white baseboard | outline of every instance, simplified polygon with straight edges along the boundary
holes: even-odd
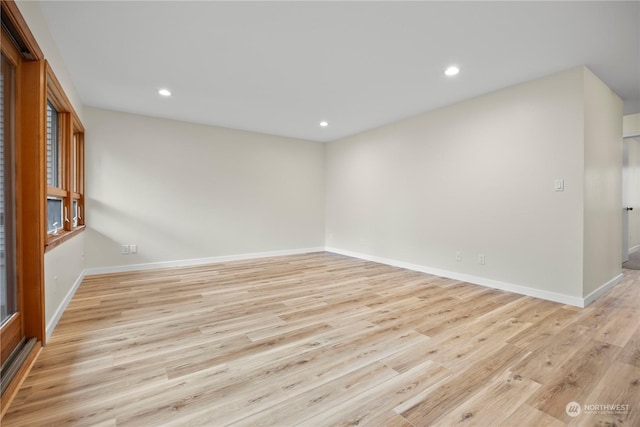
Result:
[[[636,252],[640,251],[640,244],[629,249],[628,254],[630,255]]]
[[[54,315],[48,323],[46,329],[46,337],[47,341],[51,336],[54,330],[67,307],[83,280],[85,276],[85,272],[83,270],[70,289],[60,305],[56,311]]]
[[[501,290],[570,305],[582,308],[585,307],[585,303],[586,299],[528,287],[461,273],[438,269],[375,256],[329,247],[327,246],[326,251],[361,259],[380,263],[447,278],[475,284]],[[614,286],[607,284],[603,286]]]
[[[624,276],[623,274],[619,274],[619,275],[615,277],[608,282],[604,284],[594,291],[592,292],[584,298],[584,303],[583,308],[590,304],[607,291],[616,285],[621,282]]]
[[[224,256],[182,260],[136,264],[84,269],[84,274],[88,276],[106,274],[148,270],[164,268],[181,267],[185,267],[226,262],[279,256],[294,255],[316,252],[325,252],[325,247],[317,247],[313,248],[308,248],[252,253]]]

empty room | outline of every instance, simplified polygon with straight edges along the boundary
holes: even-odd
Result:
[[[398,426],[618,426],[640,426],[640,1],[497,2],[473,1],[0,1],[2,24],[0,180],[0,426]]]

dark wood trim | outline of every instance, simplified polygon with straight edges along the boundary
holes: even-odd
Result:
[[[73,170],[71,165],[72,159],[72,142],[73,138],[72,125],[72,118],[70,112],[64,112],[59,115],[60,133],[60,150],[62,167],[61,170],[62,175],[60,181],[63,189],[66,190],[66,196],[63,201],[64,210],[63,211],[63,229],[69,232],[72,228],[71,218],[72,214],[71,186],[72,180],[69,172]]]
[[[4,30],[1,31],[0,46],[2,46],[2,53],[15,65],[19,65],[23,60],[18,51],[13,44],[10,38]]]
[[[60,167],[60,179],[58,188],[48,187],[47,195],[63,198],[63,235],[49,236],[46,250],[58,245],[58,240],[74,229],[71,218],[72,214],[73,197],[71,197],[73,178],[70,171],[75,174],[79,187],[83,189],[83,175],[78,176],[76,172],[78,165],[73,165],[73,154],[74,134],[78,137],[78,147],[82,145],[84,128],[72,105],[48,62],[46,66],[47,84],[47,99],[58,112],[58,143]],[[84,210],[83,199],[79,196],[79,205],[82,213]],[[82,154],[81,150],[78,150],[78,155]],[[81,225],[85,223],[80,221]]]
[[[74,131],[78,130],[84,133],[84,128],[77,114],[74,109],[72,104],[66,95],[50,64],[46,61],[47,91],[48,97],[59,113],[71,113],[70,126]]]
[[[1,13],[6,15],[11,21],[23,43],[24,43],[31,53],[31,60],[37,61],[43,59],[44,55],[31,31],[19,10],[19,9],[14,0],[1,0]]]
[[[85,129],[78,116],[77,116],[74,111],[73,118],[73,132],[76,133],[84,133]]]
[[[68,192],[67,191],[57,187],[53,187],[49,186],[47,188],[47,195],[63,198],[68,196]]]
[[[58,246],[62,243],[66,241],[79,234],[85,230],[85,225],[80,225],[68,231],[63,231],[56,235],[49,235],[47,241],[45,248],[45,252],[46,252]]]
[[[0,363],[4,364],[11,353],[22,340],[24,335],[24,330],[23,295],[18,276],[19,272],[17,268],[17,254],[15,261],[11,260],[8,262],[16,264],[14,268],[7,265],[8,269],[16,275],[16,287],[15,291],[16,305],[16,312],[10,320],[0,327]],[[14,82],[16,101],[21,78],[20,71],[23,63],[23,59],[9,36],[3,28],[0,32],[0,43],[2,54],[14,66]],[[5,131],[7,135],[12,135],[16,142],[16,144],[5,145],[4,152],[5,159],[10,156],[18,150],[17,144],[19,132],[18,128],[20,117],[20,113],[17,103],[14,108],[6,108],[5,114],[13,109],[15,116],[12,123],[5,123]],[[17,205],[21,196],[17,186],[18,181],[17,171],[15,169],[13,179],[9,180],[15,187],[4,194],[10,200],[15,198],[16,204],[12,209],[17,219]],[[17,232],[7,232],[5,237],[13,236],[17,239]],[[17,228],[17,224],[8,222],[12,227]],[[17,240],[15,250],[18,250]],[[9,117],[5,116],[3,120]]]
[[[44,288],[44,248],[46,233],[46,134],[46,69],[43,54],[14,1],[2,0],[0,4],[1,14],[11,22],[11,37],[2,35],[3,51],[9,51],[14,39],[21,47],[29,50],[30,55],[20,54],[20,63],[16,73],[15,154],[16,170],[15,180],[16,200],[16,236],[17,244],[16,255],[18,291],[20,303],[20,316],[15,320],[21,322],[24,336],[34,338],[38,341],[0,398],[0,419],[4,416],[9,406],[36,359],[46,339]]]
[[[29,355],[16,375],[0,398],[0,421],[4,417],[11,403],[34,364],[42,348],[41,344],[39,341],[31,351]]]
[[[23,322],[21,309],[12,316],[0,329],[0,341],[3,345],[0,354],[0,361],[3,365],[11,353],[22,339],[22,322]]]
[[[85,199],[84,195],[85,189],[85,155],[84,132],[84,128],[82,133],[78,133],[77,158],[77,165],[76,163],[78,178],[78,186],[76,190],[79,194],[79,202],[80,215],[78,219],[78,225],[86,225],[85,216]]]
[[[29,337],[35,337],[44,344],[46,339],[45,324],[44,281],[44,251],[46,235],[46,164],[44,156],[46,155],[46,115],[44,106],[46,105],[46,92],[45,65],[44,61],[23,62],[20,105],[21,117],[18,123],[19,141],[16,157],[17,162],[20,166],[17,174],[19,199],[17,221],[18,241],[22,243],[18,253],[18,272],[23,292],[25,316],[25,334]]]

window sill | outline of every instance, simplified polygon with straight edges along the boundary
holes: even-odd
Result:
[[[68,240],[74,236],[84,231],[86,227],[85,225],[81,225],[69,231],[63,231],[56,235],[48,235],[47,240],[45,246],[45,252],[46,252],[58,246],[62,243]]]

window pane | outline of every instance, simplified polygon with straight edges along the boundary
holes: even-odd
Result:
[[[72,211],[73,217],[72,215],[73,221],[73,227],[76,227],[78,224],[78,202],[77,200],[73,200],[72,209],[73,213]]]
[[[1,58],[0,89],[0,225],[0,326],[17,311],[17,283],[15,273],[15,211],[13,155],[14,150],[15,104],[15,68],[3,54]]]
[[[63,199],[50,197],[47,200],[47,232],[50,233],[50,232],[55,234],[55,232],[63,227]]]
[[[74,133],[73,137],[72,146],[72,155],[73,157],[71,166],[72,192],[78,192],[77,185],[77,145],[78,141],[77,134]],[[74,216],[75,218],[75,213]]]
[[[47,185],[54,187],[59,187],[59,152],[58,129],[58,113],[52,105],[48,101],[47,106]]]

